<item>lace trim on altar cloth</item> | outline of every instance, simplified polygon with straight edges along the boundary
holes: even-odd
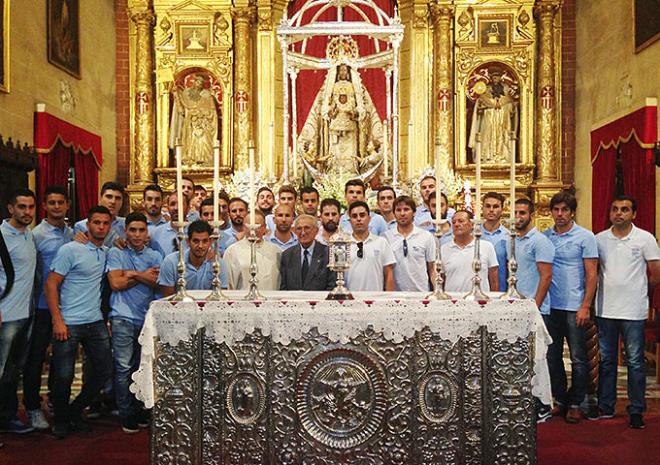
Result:
[[[546,404],[551,405],[550,378],[546,360],[547,346],[552,342],[533,300],[511,301],[492,300],[483,305],[462,300],[450,301],[430,301],[418,298],[410,299],[384,300],[376,294],[373,299],[362,299],[342,302],[319,300],[269,300],[262,302],[232,301],[226,302],[182,303],[173,304],[164,300],[152,303],[139,339],[142,346],[140,369],[133,374],[131,390],[150,409],[154,403],[154,390],[153,369],[156,339],[173,346],[191,337],[201,328],[205,328],[206,336],[214,338],[216,342],[230,345],[259,329],[263,335],[270,336],[273,342],[285,345],[309,332],[313,327],[334,342],[345,343],[370,326],[377,332],[382,332],[386,339],[395,342],[414,336],[415,332],[427,327],[442,338],[454,342],[484,326],[500,340],[512,342],[535,334],[532,388],[532,394]]]

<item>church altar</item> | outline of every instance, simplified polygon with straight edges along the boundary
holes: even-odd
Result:
[[[301,292],[270,292],[264,302],[241,301],[245,291],[228,291],[229,302],[177,302],[157,301],[152,304],[141,335],[142,359],[131,390],[153,410],[151,447],[152,463],[231,464],[339,464],[481,464],[536,463],[535,397],[550,404],[550,385],[545,356],[550,339],[534,301],[489,301],[483,305],[462,300],[427,301],[421,293],[356,293],[354,301],[325,301],[325,293]],[[204,299],[206,292],[192,292],[195,299]]]

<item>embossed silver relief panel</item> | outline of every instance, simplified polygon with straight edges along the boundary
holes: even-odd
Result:
[[[152,456],[154,464],[271,464],[275,465],[396,464],[482,464],[535,463],[535,438],[533,401],[529,384],[532,375],[530,341],[504,342],[482,331],[453,343],[425,329],[412,338],[395,343],[369,328],[345,344],[335,344],[313,330],[289,344],[275,344],[258,331],[229,346],[205,337],[201,355],[194,340],[175,346],[159,345],[155,376],[157,384]]]

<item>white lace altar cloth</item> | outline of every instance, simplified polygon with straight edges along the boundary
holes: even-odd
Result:
[[[257,302],[243,301],[245,291],[225,291],[230,300],[225,302],[207,302],[202,300],[209,292],[194,291],[190,294],[200,301],[187,303],[173,303],[161,300],[152,303],[139,339],[142,346],[140,369],[134,373],[131,390],[149,409],[155,403],[153,369],[156,339],[173,346],[192,337],[201,328],[205,328],[206,335],[229,345],[260,329],[263,335],[269,335],[274,343],[288,344],[314,328],[334,342],[345,343],[369,326],[389,340],[399,342],[425,327],[443,338],[454,342],[484,326],[499,339],[514,342],[531,334],[535,335],[532,387],[532,394],[546,404],[551,405],[550,379],[546,360],[547,346],[552,342],[533,300],[509,301],[498,300],[500,294],[492,294],[492,299],[483,305],[462,300],[457,294],[453,301],[428,301],[423,293],[354,293],[355,301],[325,301],[325,292],[266,292],[266,300]]]

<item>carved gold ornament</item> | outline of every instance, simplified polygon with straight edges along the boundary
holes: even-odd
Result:
[[[342,63],[351,63],[356,61],[359,56],[359,50],[356,41],[351,37],[341,35],[343,36],[337,36],[330,40],[326,48],[326,56],[330,62],[334,65]]]

